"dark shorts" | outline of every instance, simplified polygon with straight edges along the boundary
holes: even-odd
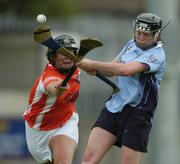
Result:
[[[151,116],[146,112],[132,108],[133,107],[126,106],[121,112],[117,113],[112,113],[110,112],[105,108],[102,110],[96,122],[93,127],[100,127],[103,129],[108,131],[114,135],[117,136],[117,142],[114,144],[119,147],[123,145],[140,152],[147,152],[147,146],[150,133],[152,125],[151,120]]]

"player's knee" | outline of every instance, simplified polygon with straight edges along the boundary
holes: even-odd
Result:
[[[67,160],[61,160],[63,159],[59,160],[58,159],[53,161],[55,162],[53,163],[60,164],[71,164],[72,162],[73,161]]]
[[[85,154],[85,155],[83,159],[81,164],[98,164],[99,162],[100,161],[96,158],[95,153],[89,153]]]
[[[99,164],[99,162],[91,160],[83,160],[81,164]]]

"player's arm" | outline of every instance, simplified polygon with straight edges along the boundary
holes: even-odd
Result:
[[[81,69],[92,69],[92,68],[104,73],[105,74],[113,76],[120,76],[118,75],[125,76],[130,76],[135,74],[139,72],[142,72],[148,69],[148,65],[147,65],[143,63],[137,62],[133,62],[125,63],[123,64],[118,62],[117,59],[115,59],[111,62],[105,62],[95,61],[87,59],[84,59],[77,64]]]
[[[56,96],[59,96],[63,94],[68,88],[68,86],[63,87],[61,86],[62,80],[57,80],[59,81],[53,81],[49,82],[45,88],[45,91],[49,94]]]
[[[104,71],[101,70],[101,72],[100,70],[101,74],[105,75],[103,76],[108,76],[109,77],[114,76],[114,73],[110,72]],[[112,63],[119,63],[119,62],[118,58],[116,58],[112,60]]]
[[[96,69],[94,68],[92,68],[84,66],[82,68],[81,63],[77,63],[78,66],[85,71],[90,75],[95,75],[96,73]],[[106,72],[102,70],[101,69],[100,73],[105,76],[109,76],[109,77],[113,76],[113,74],[108,72]],[[115,63],[119,63],[119,62],[117,58],[116,58],[111,62]]]

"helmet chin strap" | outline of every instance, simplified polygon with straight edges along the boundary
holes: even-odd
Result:
[[[66,69],[62,68],[63,67],[57,68],[55,67],[59,72],[60,73],[65,75],[66,74],[69,72],[70,67]]]
[[[59,73],[63,74],[67,74],[68,73],[70,68],[71,68],[72,62],[71,63],[69,68],[64,68],[59,66],[58,68],[56,65],[56,63],[54,57],[56,56],[49,56],[52,57],[48,59],[50,59],[50,64],[53,64],[51,65],[57,69]]]
[[[147,50],[151,48],[156,46],[157,44],[157,42],[156,41],[150,45],[146,46],[142,46],[138,43],[137,42],[135,38],[134,38],[136,46],[143,50]]]
[[[154,40],[156,43],[158,40],[158,38],[160,34],[160,30],[159,30],[155,33]]]
[[[60,66],[58,68],[55,64],[53,65],[59,72],[59,73],[63,74],[67,74],[69,71],[72,65],[72,61],[69,67],[70,68],[64,68]]]

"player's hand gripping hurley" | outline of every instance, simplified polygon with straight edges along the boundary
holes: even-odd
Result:
[[[92,38],[82,39],[80,43],[80,48],[77,56],[75,55],[65,48],[57,43],[52,37],[49,27],[44,25],[41,25],[34,29],[34,39],[35,41],[44,45],[50,48],[56,52],[60,52],[63,55],[67,57],[76,62],[78,62],[91,50],[95,48],[99,47],[103,45],[100,41],[94,38]],[[111,81],[105,77],[97,71],[96,74],[96,76],[102,80],[113,88],[113,93],[115,93],[119,91],[119,88]],[[62,86],[65,86],[73,74],[76,69],[76,66],[72,66],[68,74],[62,83]]]
[[[85,38],[81,40],[80,43],[80,48],[77,55],[76,55],[80,60],[84,58],[84,57],[89,51],[98,47],[101,47],[102,45],[102,43],[98,40],[94,38]],[[62,86],[66,86],[66,85],[75,71],[77,67],[76,65],[73,65],[70,69],[68,73],[62,83]]]

